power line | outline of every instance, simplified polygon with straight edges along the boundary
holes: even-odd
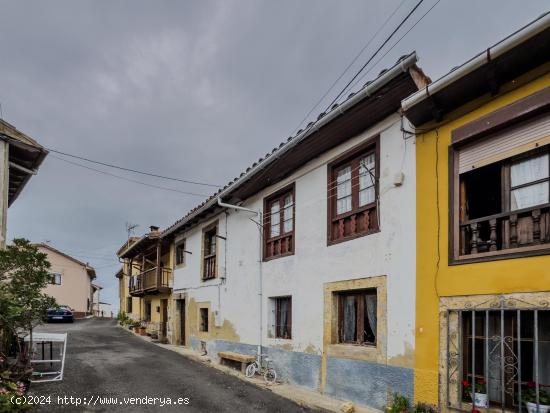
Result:
[[[100,173],[117,178],[123,180],[154,188],[175,192],[187,195],[195,196],[204,198],[210,196],[208,195],[195,193],[177,190],[177,189],[160,186],[147,183],[140,181],[135,180],[117,175],[104,171],[84,165],[53,155],[49,155],[54,158],[73,165],[77,166]]]
[[[415,24],[408,29],[382,56],[376,61],[374,65],[357,80],[351,87],[351,88],[355,87],[358,83],[360,83],[371,70],[378,65],[383,58],[412,30],[414,29],[416,25],[422,21],[431,11],[432,9],[436,7],[441,0],[437,0],[415,23]]]
[[[300,127],[308,118],[312,113],[322,102],[334,87],[342,78],[363,53],[381,31],[385,27],[389,21],[407,0],[402,0],[399,4],[388,17],[369,40],[361,49],[338,77],[331,85],[304,117],[293,131],[293,136]]]
[[[423,2],[425,0],[420,0],[407,15],[384,41],[379,47],[371,56],[367,61],[353,77],[336,97],[332,101],[328,106],[326,110],[327,111],[332,107],[344,92],[355,80],[372,60],[373,60],[380,51],[391,39],[394,35],[405,23],[409,18]]]
[[[186,183],[195,185],[199,185],[213,187],[218,188],[222,186],[213,184],[200,182],[165,176],[148,172],[141,171],[107,163],[99,161],[94,160],[80,156],[64,152],[49,148],[46,148],[48,151],[62,155],[78,159],[97,164],[117,169],[140,174],[154,177],[164,179]]]

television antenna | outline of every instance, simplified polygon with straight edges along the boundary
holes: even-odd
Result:
[[[132,236],[130,235],[135,235],[135,231],[134,230],[140,225],[136,224],[133,224],[129,222],[126,222],[125,227],[126,225],[126,230],[128,239]]]

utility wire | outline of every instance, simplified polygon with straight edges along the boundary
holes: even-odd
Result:
[[[294,135],[299,128],[308,118],[312,113],[322,102],[330,92],[342,78],[358,59],[381,31],[385,27],[389,21],[402,6],[407,0],[402,0],[369,40],[361,49],[334,82],[330,86],[326,91],[304,117],[293,131],[292,135]]]
[[[123,167],[99,161],[94,160],[80,156],[75,155],[49,148],[46,148],[48,151],[62,155],[78,159],[97,164],[117,169],[135,173],[154,177],[164,179],[186,183],[190,184],[206,186],[218,188],[222,186],[213,184],[194,181],[171,177],[156,174]]]
[[[406,22],[409,18],[423,2],[425,0],[420,0],[407,15],[384,41],[379,47],[371,56],[367,61],[353,77],[341,91],[332,101],[328,106],[326,110],[327,111],[333,106],[344,92],[355,80],[368,65],[376,56],[381,50],[391,39],[395,34]]]
[[[210,196],[208,195],[195,193],[177,190],[177,189],[160,186],[147,183],[139,181],[124,177],[104,171],[74,162],[54,155],[49,155],[54,158],[73,165],[77,166],[100,173],[117,178],[123,180],[154,188],[175,192],[187,195],[195,196],[203,198]]]
[[[407,30],[384,54],[377,60],[375,64],[368,69],[368,71],[363,74],[355,83],[350,86],[353,88],[364,79],[367,74],[375,67],[376,67],[385,56],[405,37],[408,33],[414,29],[416,25],[422,21],[425,16],[430,13],[432,9],[436,7],[441,0],[437,0],[420,18],[416,23]]]

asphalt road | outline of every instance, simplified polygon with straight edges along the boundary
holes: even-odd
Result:
[[[166,349],[148,343],[117,327],[113,320],[90,319],[70,324],[47,324],[40,330],[50,332],[68,332],[68,342],[64,378],[63,382],[33,383],[29,393],[47,403],[46,397],[50,396],[50,403],[37,407],[36,411],[59,412],[231,412],[300,412],[311,411],[273,393],[243,381]],[[128,404],[131,397],[137,398],[170,398],[174,403],[179,398],[189,398],[189,404],[159,406],[160,399],[154,405]],[[79,398],[95,405],[58,404],[58,397]],[[110,405],[100,405],[100,401],[110,400]]]

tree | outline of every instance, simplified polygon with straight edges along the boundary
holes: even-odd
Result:
[[[28,347],[22,348],[17,340],[19,348],[18,357],[15,365],[9,366],[13,373],[19,372],[23,374],[29,371],[29,350],[32,346],[32,329],[40,323],[47,309],[57,306],[55,299],[42,293],[43,288],[50,282],[51,278],[49,271],[50,265],[45,254],[40,252],[38,248],[25,239],[15,239],[12,245],[7,246],[5,250],[0,250],[0,330],[6,339],[11,339],[19,333],[24,332],[30,332],[30,342]]]

